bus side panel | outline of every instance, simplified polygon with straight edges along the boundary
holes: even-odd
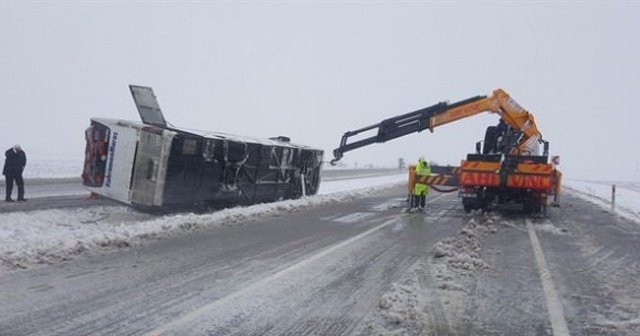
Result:
[[[305,173],[306,194],[316,194],[319,185],[322,156],[322,151],[305,149],[289,146],[275,146],[245,142],[228,139],[217,139],[180,134],[174,138],[168,165],[164,195],[165,205],[183,205],[204,204],[222,207],[297,198],[302,195],[301,175]]]

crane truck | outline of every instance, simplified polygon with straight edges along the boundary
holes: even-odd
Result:
[[[519,204],[527,214],[545,211],[551,197],[554,205],[558,204],[562,173],[549,160],[549,142],[544,140],[536,124],[533,114],[522,107],[504,90],[496,88],[490,96],[477,96],[453,103],[441,102],[425,108],[383,120],[379,123],[344,133],[339,146],[333,152],[334,158],[330,163],[335,164],[346,152],[376,143],[381,143],[407,135],[429,129],[431,133],[437,127],[486,112],[497,114],[500,118],[498,125],[487,127],[483,141],[476,143],[475,153],[468,154],[459,167],[432,167],[433,172],[441,175],[426,177],[416,177],[414,168],[410,166],[408,189],[411,190],[417,181],[432,185],[454,185],[458,191],[465,211],[493,209],[496,205]],[[360,140],[348,141],[357,136]]]

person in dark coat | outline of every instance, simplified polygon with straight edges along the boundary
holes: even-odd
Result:
[[[24,197],[24,183],[22,174],[26,165],[26,155],[20,145],[16,145],[4,152],[6,157],[3,170],[3,175],[5,175],[6,183],[6,195],[5,202],[14,202],[11,198],[13,187],[13,182],[15,181],[18,187],[18,201],[27,201]]]

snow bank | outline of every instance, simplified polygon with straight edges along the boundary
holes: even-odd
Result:
[[[427,319],[424,312],[424,308],[428,303],[420,285],[420,277],[427,266],[422,262],[418,262],[411,267],[402,277],[399,281],[392,284],[387,292],[381,297],[376,308],[357,328],[354,335],[363,336],[377,335],[381,336],[420,335],[424,334],[425,325],[424,324]]]
[[[447,320],[439,322],[457,321],[466,307],[467,300],[473,279],[474,273],[489,268],[480,255],[482,238],[487,235],[497,233],[495,222],[500,219],[494,215],[490,217],[481,219],[479,224],[475,218],[471,218],[455,236],[447,238],[435,244],[432,249],[432,257],[429,262],[423,261],[416,262],[398,281],[392,284],[387,292],[383,294],[374,311],[368,315],[356,330],[355,335],[364,336],[372,335],[389,336],[396,335],[411,336],[424,335],[428,333],[430,320],[429,311],[442,307]],[[421,279],[425,279],[430,272],[433,283],[421,283]]]
[[[483,224],[479,224],[472,218],[466,223],[457,236],[447,238],[435,244],[432,250],[434,259],[432,263],[435,270],[435,283],[438,288],[444,290],[464,291],[465,287],[463,283],[456,282],[469,276],[476,270],[482,270],[489,267],[480,256],[481,246],[481,237],[488,233],[493,233],[498,232],[492,218],[487,219]]]
[[[611,200],[612,184],[616,184],[616,203],[615,212],[619,215],[628,219],[640,222],[640,183],[628,182],[605,182],[569,180],[563,182],[565,189],[574,195],[611,211]]]
[[[73,255],[103,247],[124,247],[139,243],[145,239],[166,237],[181,232],[213,227],[234,225],[269,215],[289,213],[315,206],[347,201],[404,182],[406,175],[402,174],[382,177],[330,182],[323,183],[319,195],[292,200],[242,207],[237,207],[206,214],[196,214],[192,213],[157,216],[138,212],[126,206],[111,206],[58,210],[47,210],[24,212],[0,213],[0,271],[10,269],[25,268],[38,263],[49,263],[71,258]]]

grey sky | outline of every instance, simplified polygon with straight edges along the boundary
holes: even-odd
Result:
[[[84,144],[83,133],[91,116],[139,119],[126,85],[133,84],[153,86],[166,117],[173,125],[257,136],[287,135],[297,142],[324,148],[329,159],[343,132],[445,100],[454,101],[504,88],[523,106],[534,113],[553,154],[560,154],[565,175],[607,179],[640,178],[638,141],[635,133],[640,121],[637,98],[640,87],[640,3],[418,3],[240,3],[97,3],[0,3],[0,145],[3,149],[20,142],[32,158],[59,157],[82,160]],[[344,161],[392,166],[399,156],[414,162],[420,154],[439,162],[457,164],[484,135],[485,126],[497,123],[497,116],[483,115],[441,128],[346,154]]]

